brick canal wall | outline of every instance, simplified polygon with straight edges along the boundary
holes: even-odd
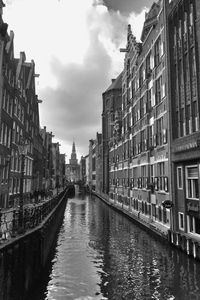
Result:
[[[0,245],[0,299],[5,300],[21,300],[28,299],[27,296],[37,283],[40,280],[42,272],[48,260],[49,255],[56,241],[56,234],[62,223],[68,195],[66,190],[57,204],[52,211],[40,225],[22,235],[12,239],[5,244]]]

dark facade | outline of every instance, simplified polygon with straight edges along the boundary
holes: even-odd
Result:
[[[86,183],[86,158],[82,156],[81,155],[80,166],[80,180],[84,183]]]
[[[43,190],[48,190],[52,188],[52,179],[51,181],[52,175],[53,162],[52,159],[52,136],[53,138],[52,132],[47,132],[46,127],[45,125],[44,128],[40,130],[43,142],[43,180],[42,187],[43,185]]]
[[[102,138],[102,134],[101,134],[97,132],[96,139],[96,145],[95,149],[96,157],[96,191],[100,193],[103,191],[103,163],[102,165],[103,159],[103,155]]]
[[[27,146],[24,161],[25,164],[23,182],[23,202],[30,201],[31,196],[36,191],[40,191],[53,186],[52,138],[51,134],[41,134],[40,130],[39,109],[38,105],[41,101],[36,94],[35,79],[39,75],[35,73],[35,64],[33,60],[27,63],[25,52],[20,52],[19,58],[14,58],[14,34],[12,30],[8,36],[7,29],[8,25],[3,22],[2,15],[4,4],[2,0],[0,0],[0,208],[6,208],[12,206],[18,205],[20,194],[20,180],[22,176],[22,155],[19,150],[23,140]]]
[[[12,119],[13,115],[13,101],[15,89],[15,67],[13,63],[13,57],[14,53],[13,46],[13,41],[14,35],[12,31],[8,37],[7,30],[7,24],[4,23],[2,19],[2,9],[4,5],[2,1],[0,1],[0,8],[1,12],[0,19],[0,62],[1,60],[0,69],[0,207],[9,207],[9,188],[10,174],[11,140],[13,123]]]
[[[200,97],[199,85],[200,71],[199,67],[200,57],[200,1],[190,0],[181,1],[175,0],[170,3],[168,19],[169,21],[169,33],[168,37],[169,43],[169,50],[171,94],[172,130],[172,151],[173,181],[174,219],[174,230],[184,233],[192,234],[200,234],[200,209],[199,205],[200,197],[199,193],[200,189],[200,126],[199,121]]]
[[[102,125],[102,142],[103,172],[103,184],[102,189],[104,193],[108,194],[109,192],[109,148],[110,146],[113,142],[114,137],[113,135],[114,119],[116,111],[121,111],[122,97],[122,72],[116,79],[112,79],[112,83],[106,91],[102,94],[103,100]]]

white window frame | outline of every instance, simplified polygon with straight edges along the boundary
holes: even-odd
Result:
[[[178,166],[177,169],[177,188],[182,190],[183,188],[183,170],[182,166]],[[181,170],[181,174],[182,186],[180,185],[179,178],[179,171],[178,173],[179,168]]]
[[[192,216],[187,215],[187,229],[188,233],[190,233],[195,234],[196,232],[195,222],[195,218]],[[190,217],[192,217],[193,229],[193,231],[190,230]]]
[[[197,165],[188,165],[190,166],[186,166],[185,169],[185,173],[186,187],[186,198],[189,199],[195,200],[199,200],[199,198],[192,198],[188,196],[188,170],[187,172],[188,168],[195,167],[197,167],[198,171],[199,174],[199,166]],[[196,178],[199,180],[199,177]],[[193,186],[192,184],[192,188],[193,190]],[[196,179],[195,177],[194,179]],[[193,195],[193,192],[192,193]]]
[[[180,212],[178,212],[178,217],[179,229],[184,231],[185,227],[184,223],[185,221],[184,213]],[[181,225],[181,215],[183,218],[183,228]]]

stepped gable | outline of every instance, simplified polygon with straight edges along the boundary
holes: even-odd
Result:
[[[151,29],[151,28],[157,24],[157,17],[161,7],[161,1],[159,1],[156,3],[154,2],[151,7],[148,13],[146,13],[145,18],[145,20],[141,36],[141,41],[144,41],[146,37]]]

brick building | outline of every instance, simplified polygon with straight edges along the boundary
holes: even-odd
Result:
[[[80,180],[84,183],[86,183],[86,157],[82,156],[81,155],[80,164]]]
[[[175,0],[170,3],[168,10],[168,20],[169,32],[168,36],[169,46],[169,71],[171,88],[170,90],[171,104],[170,109],[172,113],[171,118],[172,130],[171,128],[172,160],[172,180],[174,208],[173,210],[174,216],[174,230],[184,233],[189,233],[192,235],[200,234],[200,210],[199,203],[200,197],[199,193],[200,189],[200,125],[199,121],[200,99],[199,81],[200,77],[200,11],[200,2],[197,0],[185,0],[183,1]]]
[[[23,140],[27,146],[27,150],[25,156],[25,163],[23,185],[23,195],[24,203],[30,200],[30,196],[36,191],[41,191],[47,187],[51,187],[51,181],[53,165],[52,164],[52,137],[45,132],[40,131],[39,108],[38,104],[41,102],[36,94],[35,79],[39,75],[35,73],[35,61],[27,62],[25,52],[20,52],[19,58],[14,58],[14,34],[12,30],[8,36],[7,29],[8,25],[3,22],[2,15],[4,4],[2,0],[0,0],[0,208],[4,208],[17,205],[19,201],[20,191],[20,186],[22,159],[19,149]]]
[[[127,46],[120,50],[125,53],[124,68],[122,75],[122,96],[121,117],[119,114],[115,116],[116,127],[120,132],[120,121],[121,123],[121,138],[119,133],[117,139],[111,140],[110,150],[110,198],[117,203],[127,209],[137,213],[148,222],[151,222],[157,228],[165,232],[170,228],[171,218],[170,209],[163,207],[162,203],[166,201],[171,201],[170,187],[169,183],[170,171],[168,138],[169,132],[169,101],[167,93],[168,85],[167,74],[166,35],[166,20],[165,1],[159,1],[153,4],[146,16],[141,37],[141,43],[138,43],[131,30],[131,25],[128,26],[127,39]]]
[[[89,184],[90,188],[100,193],[103,191],[103,157],[102,138],[102,134],[97,132],[96,135],[96,139],[91,139],[89,145]]]
[[[109,192],[109,180],[110,182],[109,175],[109,148],[111,144],[109,143],[113,143],[113,139],[114,137],[113,135],[114,119],[116,111],[120,111],[121,109],[122,97],[122,72],[116,79],[112,79],[112,83],[104,93],[103,92],[102,98],[103,102],[102,121],[102,142],[103,172],[103,184],[102,189],[104,193],[108,194]]]
[[[13,32],[10,32],[10,37],[7,33],[7,24],[4,23],[2,19],[2,10],[4,6],[3,2],[0,0],[0,207],[8,207],[9,203],[9,189],[10,167],[10,161],[11,153],[10,149],[11,145],[11,141],[12,127],[13,101],[12,101],[14,93],[15,87],[15,67],[13,63],[13,57],[14,53],[13,46],[13,40],[14,36]]]
[[[52,157],[52,150],[51,152],[52,146],[52,140],[53,136],[52,132],[48,132],[46,129],[46,126],[43,127],[45,128],[40,129],[41,137],[42,135],[43,147],[43,172],[42,189],[44,190],[48,190],[52,188],[52,170],[53,166]]]

